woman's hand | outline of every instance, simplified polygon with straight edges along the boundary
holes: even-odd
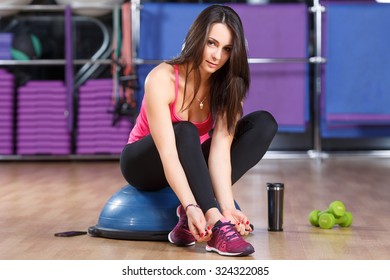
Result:
[[[247,218],[245,214],[241,211],[234,208],[235,209],[228,209],[223,211],[222,214],[225,218],[231,221],[231,223],[235,224],[235,226],[238,232],[243,236],[245,236],[252,232],[252,228],[250,227],[250,223]]]
[[[188,207],[186,211],[187,216],[188,220],[188,224],[190,231],[195,238],[198,242],[202,242],[209,241],[211,238],[212,232],[210,228],[206,226],[206,221],[203,213],[201,209],[197,207]]]

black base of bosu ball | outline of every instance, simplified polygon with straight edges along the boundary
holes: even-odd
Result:
[[[100,214],[97,225],[90,227],[88,230],[89,235],[95,237],[101,237],[118,239],[139,240],[145,240],[168,241],[167,234],[174,228],[178,221],[176,213],[177,207],[180,203],[172,189],[170,187],[166,187],[158,191],[149,192],[139,190],[128,184],[114,194],[106,203]]]

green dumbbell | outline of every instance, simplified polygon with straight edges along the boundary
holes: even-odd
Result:
[[[330,229],[334,227],[337,224],[342,227],[348,227],[352,224],[353,218],[352,214],[349,212],[345,212],[345,213],[342,217],[336,218],[331,214],[329,213],[325,213],[320,215],[319,218],[319,224],[320,228],[325,229]]]
[[[343,216],[345,213],[346,209],[344,204],[340,201],[334,201],[329,205],[328,209],[324,210],[325,211],[313,210],[309,215],[309,222],[314,226],[319,226],[318,220],[320,215],[327,213],[334,215],[334,217],[338,218]]]
[[[318,210],[314,210],[310,212],[309,217],[309,221],[311,225],[318,227],[319,225],[318,221],[319,219],[319,213],[322,211]]]

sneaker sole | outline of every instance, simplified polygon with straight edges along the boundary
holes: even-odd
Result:
[[[168,238],[169,242],[177,246],[182,247],[186,247],[195,245],[195,241],[187,244],[178,244],[174,243],[172,239],[171,238],[171,232],[168,234]]]
[[[215,252],[223,256],[247,256],[253,253],[254,253],[254,251],[253,249],[244,251],[245,252],[231,253],[220,251],[217,249],[213,247],[206,245],[206,248],[205,248],[207,252]]]

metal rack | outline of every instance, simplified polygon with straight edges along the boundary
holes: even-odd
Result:
[[[86,75],[100,65],[112,65],[113,61],[109,57],[112,50],[106,51],[110,44],[110,40],[108,32],[101,22],[89,16],[88,19],[97,25],[102,30],[103,36],[103,44],[91,59],[71,59],[72,66],[81,66],[80,71],[72,76],[73,85],[71,90],[77,89],[86,79]],[[5,11],[10,10],[17,10],[21,12],[35,12],[58,13],[63,13],[64,17],[69,11],[88,9],[105,10],[109,9],[111,10],[119,7],[119,5],[93,4],[74,4],[72,5],[2,5],[1,9]],[[87,160],[110,159],[117,158],[117,156],[109,155],[96,155],[89,156],[71,154],[69,155],[13,155],[0,155],[0,160],[14,160],[18,161],[23,160]],[[25,61],[9,60],[0,60],[0,66],[58,66],[67,65],[69,62],[69,56],[64,59],[37,59]],[[42,20],[46,17],[44,16],[32,16],[31,18],[37,17],[37,19]],[[77,20],[87,18],[84,16],[77,16]],[[105,58],[99,58],[104,53]],[[118,30],[114,28],[113,32],[118,32]],[[116,78],[115,73],[114,73],[112,78]],[[73,117],[71,116],[70,122],[72,122]],[[70,97],[70,103],[73,97]]]
[[[319,0],[313,0],[313,6],[309,8],[309,12],[313,13],[314,16],[313,21],[314,34],[315,38],[314,49],[315,56],[318,60],[314,67],[314,91],[313,96],[314,100],[313,104],[314,108],[314,127],[313,125],[314,133],[314,149],[308,153],[313,157],[320,160],[324,157],[322,149],[321,134],[320,124],[321,120],[321,90],[322,86],[321,71],[322,66],[321,64],[326,62],[326,59],[322,57],[322,13],[325,12],[325,8],[321,5]]]
[[[51,13],[62,12],[64,13],[68,6],[71,10],[76,9],[89,9],[91,8],[101,10],[112,9],[118,6],[117,5],[93,4],[74,4],[69,6],[63,5],[2,5],[1,9],[5,11],[10,10],[17,10],[25,12],[44,12]],[[35,60],[27,61],[5,60],[0,60],[0,66],[51,66],[66,65],[66,59],[37,59]],[[74,59],[73,62],[74,65],[83,65],[88,63],[103,64],[111,64],[113,60],[109,59]]]

